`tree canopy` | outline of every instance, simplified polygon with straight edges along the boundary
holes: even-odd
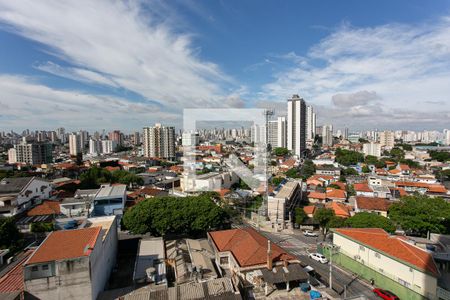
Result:
[[[345,226],[353,228],[381,228],[388,232],[393,233],[396,228],[393,222],[389,219],[385,217],[372,213],[366,212],[362,212],[356,214],[345,221]]]
[[[302,207],[298,207],[296,208],[295,209],[295,223],[300,225],[301,224],[302,224],[307,217],[307,216]]]
[[[402,197],[399,202],[394,203],[389,210],[389,217],[400,226],[405,231],[422,236],[426,236],[428,231],[435,233],[450,233],[450,204],[443,199],[438,197],[430,197],[423,195],[416,194],[410,196]]]
[[[98,188],[101,184],[108,183],[120,183],[128,185],[132,183],[135,184],[142,185],[144,182],[142,178],[134,174],[124,170],[118,170],[111,172],[105,169],[94,166],[82,174],[80,176],[81,183],[81,187],[85,189]]]
[[[341,164],[345,166],[355,165],[360,162],[364,162],[364,154],[354,151],[339,148],[335,150],[336,160],[339,164]]]
[[[285,148],[281,147],[276,147],[278,148],[274,148],[273,151],[274,155],[279,156],[287,156],[285,155],[289,154],[289,150]]]
[[[198,196],[193,196],[181,198],[177,197],[157,197],[143,200],[125,212],[123,219],[123,223],[127,229],[136,234],[144,234],[149,232],[153,235],[159,236],[169,234],[183,234],[196,235],[205,233],[206,231],[223,228],[228,220],[228,216],[224,209],[214,203],[209,193],[205,193]]]
[[[328,224],[330,221],[335,215],[334,211],[332,209],[324,208],[320,208],[316,210],[314,214],[314,218],[319,224],[322,229],[323,232],[325,232],[325,228],[326,230]]]
[[[3,248],[10,248],[16,246],[19,242],[21,238],[21,235],[15,224],[15,222],[14,218],[10,217],[6,218],[0,218],[0,249]]]
[[[450,152],[438,151],[431,150],[429,151],[430,157],[434,160],[436,160],[441,162],[445,162],[450,160]]]
[[[303,179],[305,180],[311,176],[315,174],[316,169],[314,164],[312,160],[306,159],[301,167],[300,172],[300,173]]]

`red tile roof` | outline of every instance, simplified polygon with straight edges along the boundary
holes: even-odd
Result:
[[[80,257],[84,256],[88,256],[95,245],[97,239],[101,231],[102,227],[91,227],[87,228],[73,230],[53,231],[41,244],[30,258],[25,264],[26,265],[45,262],[61,260]]]
[[[60,206],[59,202],[55,201],[44,201],[43,203],[33,208],[29,211],[27,213],[28,216],[34,216],[53,215],[59,215],[60,213]]]
[[[447,193],[447,188],[446,190],[445,186],[438,184],[429,184],[428,187],[428,192],[433,193]]]
[[[337,202],[330,202],[326,204],[326,208],[332,209],[337,217],[347,218],[350,217],[350,209],[347,205]]]
[[[355,191],[366,192],[372,192],[372,190],[367,183],[355,183],[353,186]]]
[[[316,207],[312,205],[307,206],[303,207],[304,212],[307,214],[314,214],[314,213],[316,209]]]
[[[267,264],[267,250],[268,242],[267,238],[262,235],[252,228],[245,228],[243,229],[234,229],[210,232],[208,233],[217,248],[219,252],[230,251],[238,263],[242,267],[246,267]],[[296,258],[284,251],[282,248],[271,242],[272,258],[273,262],[288,260],[296,260]]]
[[[366,228],[362,229],[356,228],[343,228],[339,229],[335,229],[335,232],[367,246],[405,263],[415,267],[420,270],[433,274],[434,276],[438,276],[439,273],[432,257],[429,253],[409,243],[405,240],[395,236],[391,236],[383,230],[378,228]]]
[[[22,268],[23,264],[30,256],[35,250],[27,250],[19,259],[19,261],[17,261],[15,266],[0,278],[0,293],[8,293],[18,291],[24,291],[24,281],[23,270]]]
[[[365,197],[357,196],[356,198],[356,202],[358,209],[369,210],[388,211],[389,208],[392,203],[392,202],[388,200],[383,198],[369,197]]]
[[[343,182],[339,181],[335,181],[335,182],[330,183],[338,186],[339,186],[341,190],[345,191],[346,189],[346,184]]]
[[[326,199],[326,193],[316,192],[309,192],[308,197],[309,198],[318,199],[322,199],[322,200]]]
[[[329,198],[346,199],[346,192],[343,190],[339,189],[327,188],[326,193],[326,197]]]

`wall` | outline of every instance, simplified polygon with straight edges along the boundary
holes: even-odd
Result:
[[[46,181],[41,180],[34,178],[24,189],[24,191],[18,195],[15,203],[17,206],[21,206],[21,208],[17,208],[17,210],[15,213],[21,212],[30,207],[31,205],[30,201],[33,197],[37,197],[37,199],[41,200],[45,199],[49,199],[51,190],[50,183]],[[27,196],[25,193],[26,191],[31,191]],[[45,189],[41,190],[41,187],[45,187]]]
[[[375,285],[383,288],[390,289],[402,299],[421,299],[425,296],[431,299],[435,298],[437,283],[436,278],[410,267],[409,266],[350,240],[336,233],[333,236],[333,243],[340,247],[340,254],[337,258],[337,262],[347,268],[361,275],[368,280],[375,278]]]

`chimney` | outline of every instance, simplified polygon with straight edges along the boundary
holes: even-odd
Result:
[[[273,262],[271,256],[272,252],[271,249],[271,243],[269,239],[268,240],[267,260],[267,268],[268,270],[272,270],[273,266]]]

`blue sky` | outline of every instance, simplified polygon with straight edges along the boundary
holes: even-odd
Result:
[[[61,126],[71,129],[121,129],[129,131],[157,122],[180,126],[183,108],[231,107],[235,108],[274,107],[279,115],[285,113],[287,97],[297,93],[316,108],[320,124],[332,122],[337,128],[346,126],[352,129],[442,129],[450,125],[450,1],[393,1],[120,1],[16,1],[0,0],[0,130],[19,129],[53,129]]]

